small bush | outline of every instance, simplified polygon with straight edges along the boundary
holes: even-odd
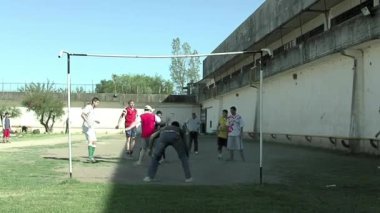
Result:
[[[40,130],[39,129],[35,129],[31,132],[34,134],[40,134]]]

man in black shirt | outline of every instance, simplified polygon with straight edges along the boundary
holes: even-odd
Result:
[[[148,172],[148,176],[144,178],[144,182],[150,182],[155,176],[159,165],[159,161],[161,157],[163,152],[165,151],[166,147],[170,145],[174,147],[182,163],[182,165],[185,175],[185,182],[192,182],[192,178],[189,166],[188,151],[185,134],[180,127],[180,125],[177,121],[173,121],[169,126],[164,127],[160,129],[160,135],[157,142],[151,162],[149,166]]]

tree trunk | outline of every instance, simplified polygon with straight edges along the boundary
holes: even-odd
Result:
[[[53,131],[53,127],[55,123],[55,115],[52,115],[52,122],[49,129],[51,133]]]
[[[66,121],[65,134],[68,134],[69,128],[69,124],[68,126],[69,122],[68,124],[69,119],[67,117]]]
[[[45,118],[44,113],[42,113],[40,120],[39,120],[41,125],[43,125],[45,129],[46,134],[47,133],[49,128],[45,121],[44,120],[44,116]]]

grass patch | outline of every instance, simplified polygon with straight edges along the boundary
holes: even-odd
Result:
[[[265,167],[267,174],[281,176],[283,184],[213,186],[200,186],[192,185],[170,186],[150,184],[133,185],[90,183],[83,183],[75,179],[68,179],[57,170],[67,166],[67,161],[48,160],[40,156],[49,149],[57,146],[22,147],[19,151],[10,153],[2,152],[0,156],[0,169],[1,173],[0,190],[0,212],[7,212],[380,212],[380,170],[375,168],[377,159],[361,156],[355,157],[333,153],[327,153],[331,161],[328,167],[322,162],[326,157],[326,152],[317,151],[313,157],[303,149],[298,150],[300,154],[296,157],[289,158],[284,154],[285,148],[281,148],[283,155],[276,161],[271,162],[271,167]],[[325,184],[336,184],[336,187],[327,188]]]

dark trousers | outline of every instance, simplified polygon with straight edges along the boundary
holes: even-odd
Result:
[[[159,165],[159,161],[167,146],[173,146],[177,153],[179,158],[181,161],[182,165],[185,175],[186,178],[191,178],[191,176],[188,159],[188,151],[185,143],[181,140],[179,135],[174,132],[172,133],[166,133],[162,132],[160,136],[155,147],[154,152],[148,171],[148,175],[150,178],[154,178],[157,172],[158,167]]]
[[[190,131],[189,134],[189,151],[191,151],[192,145],[193,141],[194,143],[194,152],[198,152],[198,132],[196,132]]]

